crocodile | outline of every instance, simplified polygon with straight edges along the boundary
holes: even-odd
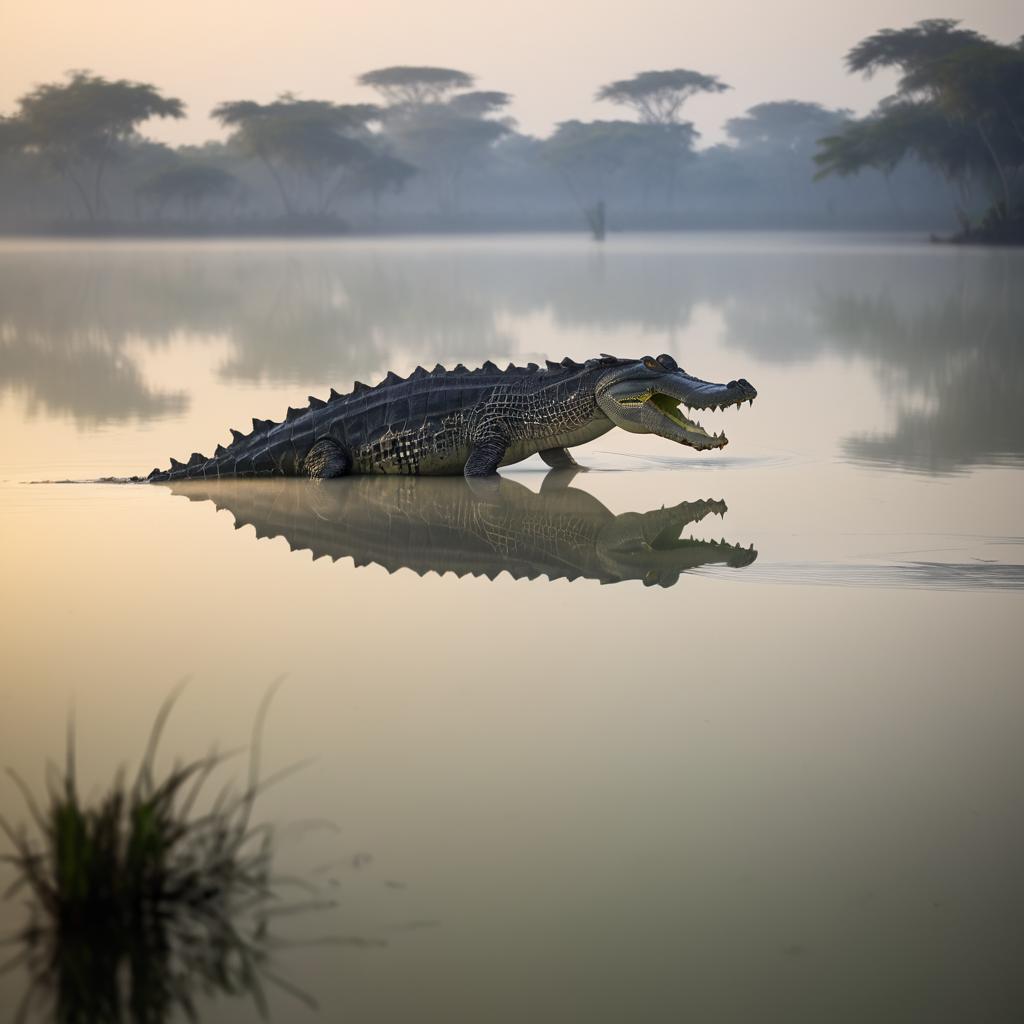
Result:
[[[252,526],[257,539],[283,537],[294,552],[311,551],[314,560],[351,558],[356,566],[379,565],[391,573],[407,568],[421,576],[433,572],[494,579],[504,571],[514,579],[593,580],[606,584],[638,579],[648,586],[672,587],[684,572],[710,564],[742,569],[757,559],[757,550],[719,540],[680,537],[683,529],[712,515],[725,516],[726,502],[711,499],[682,502],[670,507],[615,515],[584,489],[552,481],[553,476],[571,480],[573,475],[556,470],[547,475],[538,494],[515,480],[503,478],[492,484],[454,478],[365,477],[311,488],[298,480],[186,480],[163,485],[174,494],[230,511],[236,531]]]
[[[332,389],[328,400],[311,396],[305,409],[289,408],[283,422],[255,419],[248,435],[233,429],[231,445],[219,445],[211,457],[195,452],[185,464],[172,458],[168,469],[154,469],[146,479],[153,482],[230,477],[303,476],[322,479],[357,474],[454,475],[484,477],[537,453],[554,469],[577,466],[567,449],[591,441],[617,426],[634,433],[652,433],[700,451],[720,449],[728,443],[723,431],[713,435],[679,409],[717,410],[752,403],[758,392],[743,378],[716,385],[687,374],[669,354],[630,360],[604,354],[581,363],[570,359],[502,368],[489,361],[472,371],[461,364],[450,370],[438,365],[431,372],[420,366],[406,379],[391,372],[374,387],[356,381],[352,392],[342,395]]]

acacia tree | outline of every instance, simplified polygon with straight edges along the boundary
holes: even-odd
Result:
[[[417,168],[403,160],[385,151],[376,151],[372,157],[353,168],[348,183],[353,192],[365,193],[371,196],[374,219],[378,217],[381,198],[388,192],[397,193],[403,189],[409,180],[418,173]]]
[[[602,86],[594,98],[632,107],[644,123],[664,125],[679,124],[682,107],[687,99],[700,92],[719,93],[731,88],[714,76],[687,69],[641,72],[628,79],[618,80]]]
[[[948,19],[932,19],[901,30],[884,29],[853,46],[846,59],[848,70],[869,76],[881,68],[897,68],[901,74],[896,95],[883,102],[870,117],[850,124],[843,132],[821,139],[817,160],[820,175],[856,173],[862,167],[885,165],[892,168],[911,153],[966,189],[972,179],[980,180],[991,190],[993,203],[989,216],[998,220],[1012,217],[1024,170],[1024,46],[1020,43],[1009,46],[995,42]]]
[[[482,117],[502,110],[510,104],[512,99],[510,94],[500,91],[470,91],[452,96],[448,101],[447,105],[458,113],[473,117]]]
[[[237,191],[239,182],[235,175],[220,168],[208,165],[187,163],[158,173],[139,186],[137,190],[140,195],[156,202],[158,217],[168,202],[176,199],[180,202],[183,215],[187,218],[195,217],[206,200],[227,198]]]
[[[505,110],[512,98],[508,93],[497,91],[466,91],[474,82],[474,76],[458,70],[445,68],[397,66],[365,73],[357,78],[357,83],[375,88],[390,104],[382,117],[386,135],[399,156],[423,172],[436,190],[438,207],[448,215],[458,210],[464,172],[486,160],[496,142],[510,132],[514,123],[511,119],[489,116]]]
[[[691,122],[683,121],[681,115],[685,101],[699,93],[720,93],[731,88],[714,76],[683,68],[668,70],[640,72],[629,79],[617,80],[602,86],[595,95],[596,99],[630,107],[638,114],[641,123],[661,132],[661,139],[653,147],[654,133],[647,133],[645,143],[664,172],[668,207],[674,205],[675,185],[679,164],[689,154],[691,142],[697,134]]]
[[[474,83],[474,76],[455,69],[426,66],[393,66],[365,72],[357,78],[358,84],[375,89],[389,105],[409,104],[414,105],[441,103],[454,91],[471,88]]]
[[[818,139],[827,133],[843,127],[853,113],[846,109],[829,109],[817,103],[792,100],[759,103],[749,108],[742,116],[729,119],[725,125],[726,134],[740,147],[749,148],[771,149],[801,154],[813,152]]]
[[[584,122],[574,120],[560,123],[552,134],[542,145],[543,158],[555,169],[582,212],[596,238],[602,237],[605,206],[615,182],[640,180],[646,188],[649,181],[650,169],[677,160],[679,153],[690,152],[697,133],[690,124],[652,125],[620,120]],[[666,158],[665,143],[672,145],[672,153]]]
[[[105,212],[104,175],[109,164],[136,134],[140,125],[151,118],[180,118],[184,116],[184,106],[180,100],[163,96],[153,85],[122,80],[113,81],[82,71],[69,73],[67,82],[43,84],[20,98],[16,115],[5,123],[9,143],[22,151],[40,156],[48,167],[71,182],[90,221],[94,222]]]
[[[278,191],[286,216],[294,216],[301,211],[287,177],[289,171],[300,176],[311,187],[314,214],[325,215],[338,199],[347,170],[372,159],[374,152],[368,125],[382,116],[378,107],[367,104],[346,105],[314,100],[300,100],[287,93],[267,105],[246,101],[225,102],[213,109],[212,117],[235,130],[231,140],[245,153],[259,160],[269,173]]]
[[[726,133],[759,180],[778,190],[782,198],[791,203],[799,203],[804,190],[813,176],[814,166],[812,161],[818,139],[828,134],[843,130],[852,113],[846,109],[830,110],[817,103],[791,100],[760,103],[750,108],[742,116],[729,119],[725,125]]]
[[[448,214],[458,211],[462,182],[466,171],[485,160],[494,144],[511,130],[508,121],[465,114],[452,104],[425,104],[416,108],[402,107],[389,115],[386,123],[388,134],[401,156],[423,171],[435,186],[439,209]]]

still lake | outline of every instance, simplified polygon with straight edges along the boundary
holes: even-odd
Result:
[[[99,791],[119,765],[137,763],[158,706],[179,679],[191,678],[163,737],[163,761],[246,745],[258,703],[272,680],[286,674],[265,728],[266,770],[313,760],[259,798],[258,816],[281,826],[276,863],[332,905],[287,919],[273,971],[317,1000],[320,1015],[270,985],[270,1015],[278,1020],[421,1021],[1020,1021],[1024,1004],[1024,252],[928,245],[913,237],[701,234],[612,237],[602,248],[575,236],[308,242],[0,242],[0,758],[42,791],[46,759],[60,759],[73,706],[83,789]],[[497,494],[478,496],[459,481],[353,480],[184,487],[38,483],[143,473],[229,440],[228,431],[339,389],[424,365],[585,358],[667,353],[704,380],[749,379],[760,391],[754,406],[702,418],[731,444],[704,456],[655,437],[614,431],[573,453],[588,468],[567,487],[547,486],[539,458],[505,470]],[[251,1021],[251,999],[195,995],[202,1021]],[[0,977],[0,1020],[11,1015],[28,981],[20,969]],[[0,814],[17,822],[28,817],[15,786],[2,779]],[[0,935],[14,930],[24,913],[17,898],[0,906]]]

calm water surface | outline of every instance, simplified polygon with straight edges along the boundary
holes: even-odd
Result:
[[[261,815],[282,826],[278,863],[335,905],[286,925],[295,944],[330,934],[350,943],[288,946],[275,957],[275,971],[316,998],[320,1019],[361,1021],[1018,1021],[1024,1013],[1024,470],[1024,253],[926,246],[908,238],[713,235],[613,238],[602,250],[574,237],[325,243],[83,244],[5,242],[0,249],[0,747],[5,762],[41,784],[46,757],[60,757],[67,712],[74,705],[86,789],[138,757],[157,706],[179,678],[193,679],[166,733],[166,760],[246,743],[257,703],[273,677],[288,674],[265,734],[268,770],[311,755],[314,763],[262,797]],[[614,431],[575,453],[591,469],[565,488],[546,482],[538,459],[507,470],[497,493],[476,494],[459,481],[378,480],[167,487],[29,483],[147,472],[317,395],[423,365],[589,356],[672,353],[689,372],[713,381],[747,376],[761,393],[754,407],[713,416],[732,443],[703,457],[661,439]],[[197,996],[202,1020],[251,1021],[251,1001]],[[0,1019],[12,1013],[27,979],[17,970],[0,978]],[[274,1019],[318,1019],[280,989],[269,990]],[[0,814],[25,817],[15,789],[1,787]],[[15,900],[0,910],[0,934],[15,928],[23,911]]]

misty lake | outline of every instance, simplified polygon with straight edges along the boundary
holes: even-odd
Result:
[[[158,706],[180,679],[190,680],[162,739],[162,762],[246,746],[260,699],[275,677],[287,676],[267,720],[263,756],[267,772],[312,759],[259,797],[257,816],[278,826],[277,869],[304,882],[316,908],[282,918],[266,996],[272,1020],[503,1022],[1019,1021],[1024,1007],[1024,252],[931,245],[909,235],[614,235],[603,248],[576,236],[268,242],[0,242],[0,752],[41,793],[47,758],[60,760],[73,707],[83,791],[99,791],[121,764],[137,764]],[[497,493],[476,494],[460,480],[358,479],[143,486],[37,483],[145,473],[318,396],[424,365],[585,358],[666,353],[707,381],[747,377],[760,391],[755,405],[711,417],[730,445],[703,456],[659,438],[614,431],[573,453],[590,471],[552,487],[538,458],[505,470]],[[202,1021],[252,1021],[251,997],[194,992]],[[30,980],[22,967],[0,976],[0,1019],[10,1019]],[[28,817],[17,788],[2,779],[0,814],[14,823]],[[0,906],[0,937],[17,929],[25,912],[18,895]],[[317,1000],[308,1010],[288,986]]]

